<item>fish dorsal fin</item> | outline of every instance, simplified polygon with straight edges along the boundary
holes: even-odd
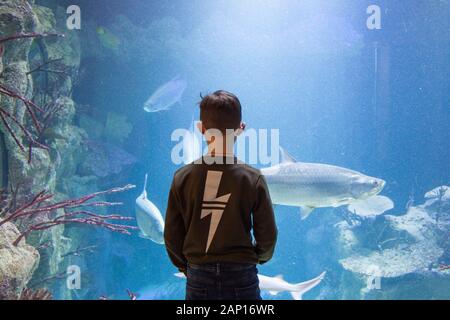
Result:
[[[350,203],[347,209],[351,212],[364,217],[375,216],[383,214],[384,212],[394,208],[394,204],[392,200],[388,197],[379,195],[375,195],[365,199],[358,199]]]
[[[147,196],[146,190],[147,186],[148,174],[145,174],[144,184],[143,189],[142,195],[145,199]]]
[[[285,280],[283,279],[283,275],[279,274],[280,275],[276,275],[274,278],[281,280]]]
[[[144,193],[146,190],[147,186],[148,174],[145,174],[144,184],[143,191]]]
[[[280,149],[281,157],[281,163],[293,163],[297,162],[297,160],[285,150],[280,146],[279,149]]]
[[[315,208],[314,207],[306,206],[301,206],[300,208],[300,212],[301,220],[303,220],[307,218]]]

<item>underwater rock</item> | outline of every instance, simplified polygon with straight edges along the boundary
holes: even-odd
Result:
[[[40,32],[53,33],[60,31],[65,37],[48,37],[36,39],[35,49],[31,51],[33,55],[30,54],[30,64],[40,65],[50,63],[45,67],[52,72],[32,72],[33,80],[42,86],[41,92],[35,92],[35,94],[39,93],[44,95],[43,101],[52,100],[56,97],[61,96],[71,96],[73,84],[77,79],[78,75],[78,69],[81,59],[81,55],[80,44],[77,32],[68,32],[65,24],[66,18],[59,15],[57,19],[51,9],[34,4],[33,9],[37,18],[37,24],[35,29]]]
[[[435,212],[438,215],[446,215],[446,219],[450,219],[450,187],[446,186],[441,186],[429,191],[423,196],[427,199],[423,206],[427,211]]]
[[[56,15],[51,9],[23,0],[8,0],[0,2],[0,36],[22,33],[36,32],[40,33],[62,31],[66,37],[20,39],[6,42],[1,59],[5,68],[0,68],[0,82],[26,98],[32,98],[45,111],[38,114],[39,120],[43,122],[45,130],[39,139],[45,141],[50,150],[34,147],[32,154],[32,159],[29,163],[27,152],[22,152],[10,136],[5,135],[5,145],[7,152],[8,184],[12,187],[20,186],[20,194],[34,194],[46,189],[57,197],[62,194],[56,190],[56,182],[75,174],[79,164],[82,160],[81,143],[86,134],[82,129],[72,125],[76,106],[70,97],[80,61],[81,55],[77,32],[68,32],[65,25],[66,17],[65,9],[59,10]],[[44,261],[37,270],[17,270],[18,279],[0,281],[2,287],[14,285],[17,294],[35,271],[38,276],[59,273],[62,253],[70,249],[70,241],[63,236],[65,226],[61,225],[48,231],[35,233],[27,237],[27,243],[37,247],[49,241],[49,246],[41,251]],[[0,103],[2,108],[16,117],[21,124],[27,126],[31,120],[25,115],[25,106],[8,97],[0,96]],[[53,62],[47,67],[55,72],[31,72],[37,67],[49,61]],[[12,126],[13,131],[26,145],[24,135],[16,126]],[[24,251],[23,247],[30,251],[32,256],[32,247],[21,243],[15,250]],[[25,269],[31,259],[23,253],[22,262]],[[1,257],[0,266],[8,261]],[[36,217],[26,223],[33,223]],[[35,264],[40,260],[38,255]],[[50,118],[45,117],[50,114]]]
[[[82,129],[85,130],[90,139],[97,140],[97,139],[101,139],[103,134],[104,129],[104,125],[99,121],[94,118],[87,115],[80,115],[79,118],[79,124]]]
[[[89,152],[82,166],[84,170],[88,172],[88,174],[93,174],[99,177],[107,177],[107,176],[120,173],[124,168],[137,162],[137,160],[133,155],[114,145],[97,141],[90,140],[86,142],[89,150]]]
[[[427,192],[424,196],[426,199],[441,200],[439,201],[449,202],[450,200],[450,187],[446,186],[441,186],[436,188],[435,188]]]
[[[4,143],[4,139],[2,133],[0,133],[0,190],[6,188],[7,186],[7,152],[6,147]]]
[[[435,220],[430,217],[426,210],[419,206],[420,207],[410,207],[406,214],[400,216],[386,215],[385,217],[390,223],[393,228],[400,231],[406,231],[418,241],[425,240],[429,238],[434,237],[433,230],[435,224]]]
[[[72,99],[68,97],[60,97],[55,102],[55,113],[51,120],[51,126],[44,132],[43,137],[47,145],[51,147],[51,154],[54,165],[55,173],[59,181],[64,177],[69,177],[75,174],[79,164],[82,160],[82,142],[87,137],[87,133],[82,129],[72,124],[72,121],[75,114],[75,105]]]
[[[13,223],[6,223],[0,227],[0,299],[5,297],[8,298],[18,297],[30,279],[35,269],[39,263],[40,257],[39,252],[33,247],[29,245],[28,246],[24,240],[14,247],[13,243],[21,233]]]
[[[29,189],[36,183],[35,188],[42,188],[43,185],[47,185],[47,181],[39,181],[40,178],[47,175],[48,171],[49,158],[48,154],[45,150],[37,148],[33,150],[33,157],[38,160],[31,167],[28,163],[28,154],[22,151],[16,143],[11,135],[5,133],[4,137],[6,146],[8,153],[8,180],[16,185],[21,183]],[[0,82],[7,87],[12,89],[17,93],[28,98],[32,95],[33,89],[33,82],[27,77],[28,67],[28,55],[33,39],[19,39],[17,40],[9,41],[5,43],[5,52],[2,58],[5,66],[0,76]],[[9,35],[22,32],[34,32],[34,29],[38,23],[37,19],[31,7],[27,1],[17,0],[11,1],[2,1],[0,4],[0,30],[2,35]],[[13,114],[22,125],[26,125],[25,112],[26,109],[23,103],[17,103],[17,101],[9,97],[1,96],[0,103],[2,108],[11,114]],[[10,127],[19,140],[24,140],[24,133],[20,130],[18,126],[15,125]],[[1,125],[0,129],[4,130]]]
[[[55,31],[56,20],[52,10],[49,8],[42,6],[37,5],[33,5],[33,11],[37,18],[38,23],[36,27],[36,32],[38,32],[42,33]]]
[[[352,230],[352,226],[350,226],[348,222],[344,221],[341,221],[334,226],[338,229],[339,235],[338,237],[339,247],[342,251],[343,255],[346,255],[357,247],[359,243],[359,241],[356,236]]]
[[[339,261],[344,269],[367,276],[396,277],[415,272],[427,271],[432,263],[433,263],[443,254],[444,250],[438,246],[432,241],[422,241],[411,245],[398,245],[397,247],[383,250],[379,252],[375,251],[366,256],[362,255],[354,255]]]
[[[82,176],[74,175],[69,178],[63,178],[61,184],[61,188],[65,194],[69,194],[73,197],[80,197],[85,194],[89,194],[98,191],[97,180],[99,179],[95,176]]]
[[[129,135],[133,129],[133,125],[127,121],[127,116],[113,112],[108,112],[107,117],[103,132],[103,137],[109,142],[118,144],[122,144]]]
[[[33,31],[37,23],[36,17],[28,1],[24,0],[5,0],[0,2],[0,36],[4,36],[17,33]],[[2,62],[6,65],[13,62],[26,61],[27,59],[28,52],[32,39],[19,39],[21,40],[10,41],[4,44],[5,48],[3,58],[6,59]]]
[[[350,271],[369,276],[374,275],[374,270],[377,276],[384,277],[396,277],[415,272],[431,271],[432,267],[445,252],[444,248],[440,247],[439,231],[447,231],[450,223],[448,220],[438,219],[434,218],[436,211],[434,206],[435,200],[441,203],[445,203],[447,189],[441,187],[441,189],[434,189],[425,195],[428,200],[422,205],[410,207],[406,214],[398,216],[390,215],[386,215],[385,218],[391,228],[399,232],[407,232],[415,243],[399,243],[391,248],[379,251],[374,251],[366,255],[356,254],[339,261],[344,268]],[[435,199],[439,196],[439,200]]]
[[[36,26],[36,32],[55,32],[60,31],[64,32],[65,36],[64,38],[56,37],[42,39],[43,45],[46,51],[47,59],[57,59],[62,58],[62,64],[69,67],[77,67],[80,65],[81,57],[80,41],[76,32],[66,32],[68,31],[65,24],[66,20],[65,10],[61,7],[58,7],[64,11],[64,15],[61,15],[60,10],[57,10],[56,14],[49,8],[37,5],[33,5],[33,12],[35,13],[38,22]]]
[[[66,125],[72,123],[76,111],[75,108],[75,102],[70,98],[65,96],[61,96],[54,101],[55,105],[54,110],[55,110],[52,116],[53,125],[56,126]]]

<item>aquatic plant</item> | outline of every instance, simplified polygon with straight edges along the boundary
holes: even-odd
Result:
[[[59,70],[61,69],[51,69],[47,67],[51,64],[54,64],[63,60],[63,58],[60,58],[56,59],[51,59],[40,64],[34,67],[29,71],[25,75],[29,75],[35,72],[46,72],[50,73],[61,74],[66,76],[70,76],[70,74],[66,69],[66,68]]]
[[[3,124],[6,131],[13,139],[19,148],[23,151],[26,149],[20,139],[12,128],[11,123],[16,124],[19,129],[25,136],[29,142],[29,163],[31,160],[31,155],[33,146],[38,146],[44,149],[49,149],[48,147],[41,143],[37,141],[37,137],[30,130],[26,125],[21,123],[15,116],[10,113],[4,108],[0,106],[0,118]],[[32,101],[24,97],[3,85],[4,84],[0,84],[0,95],[5,95],[17,100],[19,100],[23,102],[35,128],[38,133],[42,131],[42,126],[36,115],[36,111],[39,112],[43,112],[43,110]]]
[[[45,139],[51,136],[64,137],[60,134],[55,133],[55,128],[54,126],[58,119],[70,112],[70,107],[67,102],[64,98],[58,98],[47,103],[42,107],[43,111],[39,116],[39,121],[41,122],[42,130],[37,134],[37,139],[40,143],[44,143]]]
[[[108,189],[110,190],[96,192],[76,199],[70,199],[48,204],[48,202],[53,198],[53,194],[49,194],[45,190],[38,193],[30,200],[14,209],[7,210],[4,219],[0,221],[0,226],[8,222],[14,222],[20,219],[28,218],[36,218],[36,216],[47,217],[44,221],[38,221],[35,219],[22,231],[13,244],[17,246],[23,238],[32,232],[45,230],[61,224],[80,224],[97,226],[105,228],[109,230],[123,234],[130,234],[130,230],[136,230],[138,227],[109,222],[110,221],[128,221],[134,218],[115,214],[107,215],[103,215],[97,214],[84,208],[107,207],[123,204],[118,202],[98,201],[89,201],[100,196],[121,192],[135,188],[135,186],[130,184],[123,187]],[[51,214],[61,210],[65,212],[49,218]]]
[[[67,273],[66,271],[62,271],[55,274],[50,275],[33,282],[28,286],[32,287],[36,287],[41,285],[46,284],[53,281],[59,280],[66,279],[67,275]]]
[[[22,33],[19,33],[0,38],[0,44],[1,44],[8,41],[20,39],[29,38],[38,38],[51,36],[64,37],[65,37],[65,35],[60,33],[42,33],[34,32],[26,33],[20,32]]]
[[[37,116],[36,113],[45,111],[37,105],[31,100],[21,95],[3,84],[0,84],[0,95],[4,95],[19,101],[23,103],[30,118],[36,132],[34,134],[30,127],[23,123],[16,117],[5,109],[4,107],[0,107],[0,119],[4,126],[6,133],[11,136],[18,147],[25,152],[25,147],[11,125],[14,124],[18,127],[20,132],[26,137],[29,143],[28,152],[28,161],[31,162],[32,154],[32,148],[36,146],[44,149],[48,149],[48,147],[38,141],[37,135],[42,132],[42,125]],[[18,33],[0,38],[0,46],[2,53],[4,50],[4,43],[8,41],[29,38],[38,38],[51,36],[64,37],[64,34],[56,33],[42,33],[32,32],[30,33]]]
[[[45,288],[41,289],[34,290],[29,288],[25,288],[22,292],[19,298],[19,300],[52,300],[53,298],[52,294],[46,289]]]

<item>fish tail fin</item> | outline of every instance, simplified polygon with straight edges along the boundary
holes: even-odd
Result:
[[[295,291],[290,292],[291,295],[294,300],[301,300],[303,295],[304,294],[312,289],[318,285],[324,278],[326,274],[326,272],[322,272],[319,276],[310,280],[300,283],[294,285],[296,289]]]
[[[300,208],[300,212],[301,220],[303,220],[307,218],[315,208],[314,207],[306,206],[301,206]]]
[[[375,195],[368,198],[354,201],[347,207],[349,211],[361,216],[376,216],[382,214],[386,211],[391,209],[395,206],[393,202],[389,197],[379,195]]]

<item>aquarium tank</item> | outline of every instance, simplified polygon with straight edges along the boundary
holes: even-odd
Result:
[[[262,299],[361,300],[450,299],[450,0],[419,1],[355,0],[225,0],[159,1],[137,0],[0,0],[0,299],[113,300],[143,299],[148,300],[184,299],[186,282],[170,261],[161,235],[173,173],[205,150],[206,143],[197,129],[200,97],[221,89],[238,95],[246,128],[237,139],[236,154],[267,177],[279,233],[274,258],[259,267],[259,273],[279,284],[279,289],[268,290],[260,283]],[[313,278],[315,284],[300,292],[299,285]]]

